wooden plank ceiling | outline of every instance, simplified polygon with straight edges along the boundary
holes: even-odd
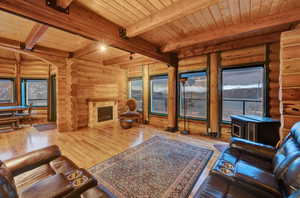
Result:
[[[221,0],[216,3],[205,8],[179,18],[141,34],[140,36],[145,39],[160,46],[164,46],[179,41],[184,38],[205,32],[211,32],[221,28],[230,27],[237,24],[251,22],[268,16],[286,12],[294,9],[300,7],[300,0]],[[171,6],[173,6],[187,0],[126,0],[122,1],[114,0],[77,0],[88,8],[119,25],[128,28],[144,20],[148,17],[155,17],[159,13],[163,13]],[[184,6],[178,7],[178,9],[185,10]],[[199,0],[199,2],[204,2],[204,0]],[[175,50],[173,48],[169,50]],[[163,14],[159,16],[164,16]]]
[[[101,27],[96,27],[97,31],[89,34],[95,25],[103,23],[107,25],[108,29],[114,31],[121,27],[126,28],[128,37],[133,37],[128,40],[122,40],[112,32],[111,40],[115,41],[116,46],[120,46],[129,51],[136,50],[152,57],[162,60],[169,58],[157,51],[159,47],[163,52],[176,51],[180,48],[195,45],[200,46],[216,44],[230,40],[242,38],[274,32],[287,30],[293,22],[300,21],[300,0],[294,0],[179,0],[59,0],[58,4],[62,7],[70,7],[70,15],[65,15],[45,6],[45,4],[35,2],[31,4],[18,0],[0,3],[0,8],[43,22],[44,24],[39,23],[17,16],[0,11],[0,38],[10,39],[24,43],[26,50],[35,50],[41,46],[70,53],[72,57],[95,61],[116,62],[112,60],[118,56],[118,60],[125,60],[126,56],[130,57],[130,52],[111,47],[105,52],[99,51],[99,44],[101,40]],[[54,26],[86,36],[84,37],[54,28]],[[72,27],[67,21],[80,25],[80,27]],[[86,24],[82,25],[82,17],[87,17]],[[36,12],[29,12],[25,9],[34,9],[36,5]],[[87,39],[91,35],[97,42]],[[38,15],[45,9],[45,16]],[[55,13],[58,18],[51,18]],[[81,13],[81,18],[75,17]],[[98,17],[97,15],[104,17],[104,19]],[[14,7],[14,3],[19,5]],[[227,33],[222,36],[222,32]]]
[[[30,46],[24,48],[29,50],[34,49],[35,45],[46,47],[51,49],[55,49],[60,50],[67,52],[74,52],[94,43],[96,42],[77,35],[66,32],[52,27],[48,27],[43,31],[39,31],[41,26],[42,29],[46,26],[35,22],[6,12],[0,11],[0,38],[3,38],[18,41],[27,45],[29,41]],[[117,57],[126,55],[130,56],[128,52],[111,47],[108,47],[107,51],[102,53],[100,50],[96,50],[92,53],[81,57],[85,59],[93,61],[102,60],[108,60]],[[10,58],[14,58],[14,53],[6,50],[1,50],[1,57],[5,57],[5,55]],[[24,55],[26,59],[27,56]]]

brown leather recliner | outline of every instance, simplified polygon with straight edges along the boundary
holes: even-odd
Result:
[[[261,144],[238,138],[232,138],[230,146],[220,157],[211,171],[209,176],[204,182],[199,189],[196,197],[215,198],[237,198],[241,197],[246,198],[283,197],[287,197],[291,198],[300,197],[300,122],[297,122],[292,128],[289,134],[278,148]]]
[[[52,146],[38,150],[4,161],[0,161],[0,198],[42,198],[65,197],[63,198],[72,197],[80,197],[83,192],[97,185],[97,181],[86,171],[77,167],[74,163],[67,158],[61,155],[60,149],[56,146]]]

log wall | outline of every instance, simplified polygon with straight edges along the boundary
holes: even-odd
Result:
[[[24,60],[17,64],[16,60],[12,59],[2,58],[0,58],[0,78],[14,78],[17,86],[17,87],[21,86],[19,84],[23,78],[40,79],[48,79],[48,74],[49,68],[48,64],[38,60]],[[47,121],[47,107],[34,107],[32,113],[33,118],[35,123],[38,122],[43,122]],[[16,93],[16,102],[13,104],[16,105],[21,102],[20,101],[20,90],[19,92],[17,88]]]
[[[67,61],[65,71],[60,71],[57,73],[61,73],[60,80],[61,82],[66,81],[65,89],[60,89],[65,93],[59,93],[65,96],[60,98],[61,102],[65,104],[65,118],[66,122],[61,125],[65,125],[61,128],[65,131],[73,131],[79,128],[88,127],[88,121],[89,117],[88,104],[87,99],[92,98],[113,98],[118,99],[119,103],[119,108],[121,108],[125,97],[124,93],[125,71],[102,66],[102,64],[75,59],[71,59]]]
[[[178,73],[193,71],[207,70],[208,72],[217,72],[224,68],[237,66],[238,67],[260,64],[265,65],[268,71],[268,94],[269,116],[276,119],[280,118],[279,107],[279,50],[280,48],[279,41],[273,41],[272,43],[256,45],[251,47],[241,48],[217,52],[214,56],[209,55],[211,54],[201,55],[202,54],[196,55],[193,51],[193,57],[186,57],[181,54],[178,69]],[[228,140],[231,136],[231,130],[230,125],[221,123],[219,118],[218,118],[221,106],[216,105],[219,101],[220,90],[218,90],[219,85],[218,78],[213,80],[208,78],[209,79],[211,91],[217,91],[215,99],[210,98],[210,106],[208,109],[210,118],[206,121],[195,121],[190,120],[188,124],[190,130],[192,134],[197,134],[206,135],[208,131],[213,132],[213,130],[221,131],[220,136],[224,139]],[[146,98],[148,103],[148,96],[145,97],[145,94],[149,94],[149,77],[153,75],[167,74],[168,70],[166,65],[158,63],[143,66],[139,65],[139,66],[134,65],[127,68],[126,70],[127,78],[138,77],[143,77],[144,81],[144,89],[145,89],[145,83],[147,90],[144,91],[144,101]],[[150,124],[161,127],[168,126],[168,122],[167,117],[163,116],[151,115],[144,111],[144,119],[148,114],[149,118]],[[178,122],[179,129],[183,129],[183,122],[180,118]],[[215,65],[219,68],[217,69],[210,68]],[[148,110],[148,104],[145,108],[145,101],[144,103],[144,109]],[[216,82],[215,87],[212,89],[213,82]],[[214,96],[214,94],[210,93],[210,97]],[[149,67],[149,72],[147,72],[147,67]],[[208,76],[214,76],[212,73]],[[216,58],[212,61],[212,57]]]
[[[294,30],[282,33],[281,37],[280,52],[281,56],[280,59],[280,101],[281,123],[281,140],[285,137],[294,123],[300,121],[300,75],[300,29],[296,29]]]
[[[150,77],[157,75],[164,75],[162,74],[168,75],[168,78],[171,82],[174,78],[173,73],[173,68],[168,68],[167,64],[159,63],[151,63],[153,64],[139,65],[133,65],[126,68],[127,79],[138,77],[143,78],[144,92],[144,110],[143,114],[144,120],[148,122],[152,125],[158,127],[162,127],[166,129],[167,127],[172,128],[171,125],[173,125],[174,121],[172,117],[169,118],[166,116],[155,115],[148,112],[149,106],[149,91]],[[181,73],[195,71],[202,71],[207,69],[207,55],[199,56],[196,57],[183,59],[179,61],[178,72]],[[192,134],[206,134],[207,128],[206,121],[189,120],[188,125],[189,129]],[[178,125],[180,130],[183,129],[183,120],[179,118]],[[174,97],[169,94],[169,99],[172,99]],[[174,114],[174,112],[170,112],[170,114]],[[126,88],[126,93],[128,90]],[[170,81],[169,84],[170,87]]]
[[[278,120],[280,116],[279,109],[279,53],[280,55],[279,48],[279,42],[276,42],[268,44],[262,45],[240,49],[230,50],[220,53],[220,67],[224,68],[238,66],[238,67],[259,64],[264,64],[267,70],[268,77],[268,94],[267,98],[268,102],[268,111],[266,115]],[[227,139],[231,138],[231,130],[230,125],[225,124],[221,124],[221,134],[222,138]]]

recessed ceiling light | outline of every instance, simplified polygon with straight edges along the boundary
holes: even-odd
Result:
[[[99,47],[101,52],[105,52],[107,50],[107,46],[105,44],[101,44],[100,47]]]

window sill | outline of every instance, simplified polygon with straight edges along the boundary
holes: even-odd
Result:
[[[0,103],[0,106],[18,106],[17,103]]]
[[[35,110],[47,110],[48,108],[48,106],[32,106],[32,109]],[[27,107],[29,107],[28,105]]]
[[[189,121],[196,121],[197,122],[198,121],[207,122],[207,119],[203,118],[195,118],[191,117],[187,117],[185,118]],[[184,117],[181,116],[177,118],[179,119],[177,120],[184,121]]]
[[[230,126],[231,125],[231,121],[222,121],[221,124],[223,126]]]
[[[155,116],[164,117],[168,117],[168,114],[156,113],[150,112],[150,116]]]

